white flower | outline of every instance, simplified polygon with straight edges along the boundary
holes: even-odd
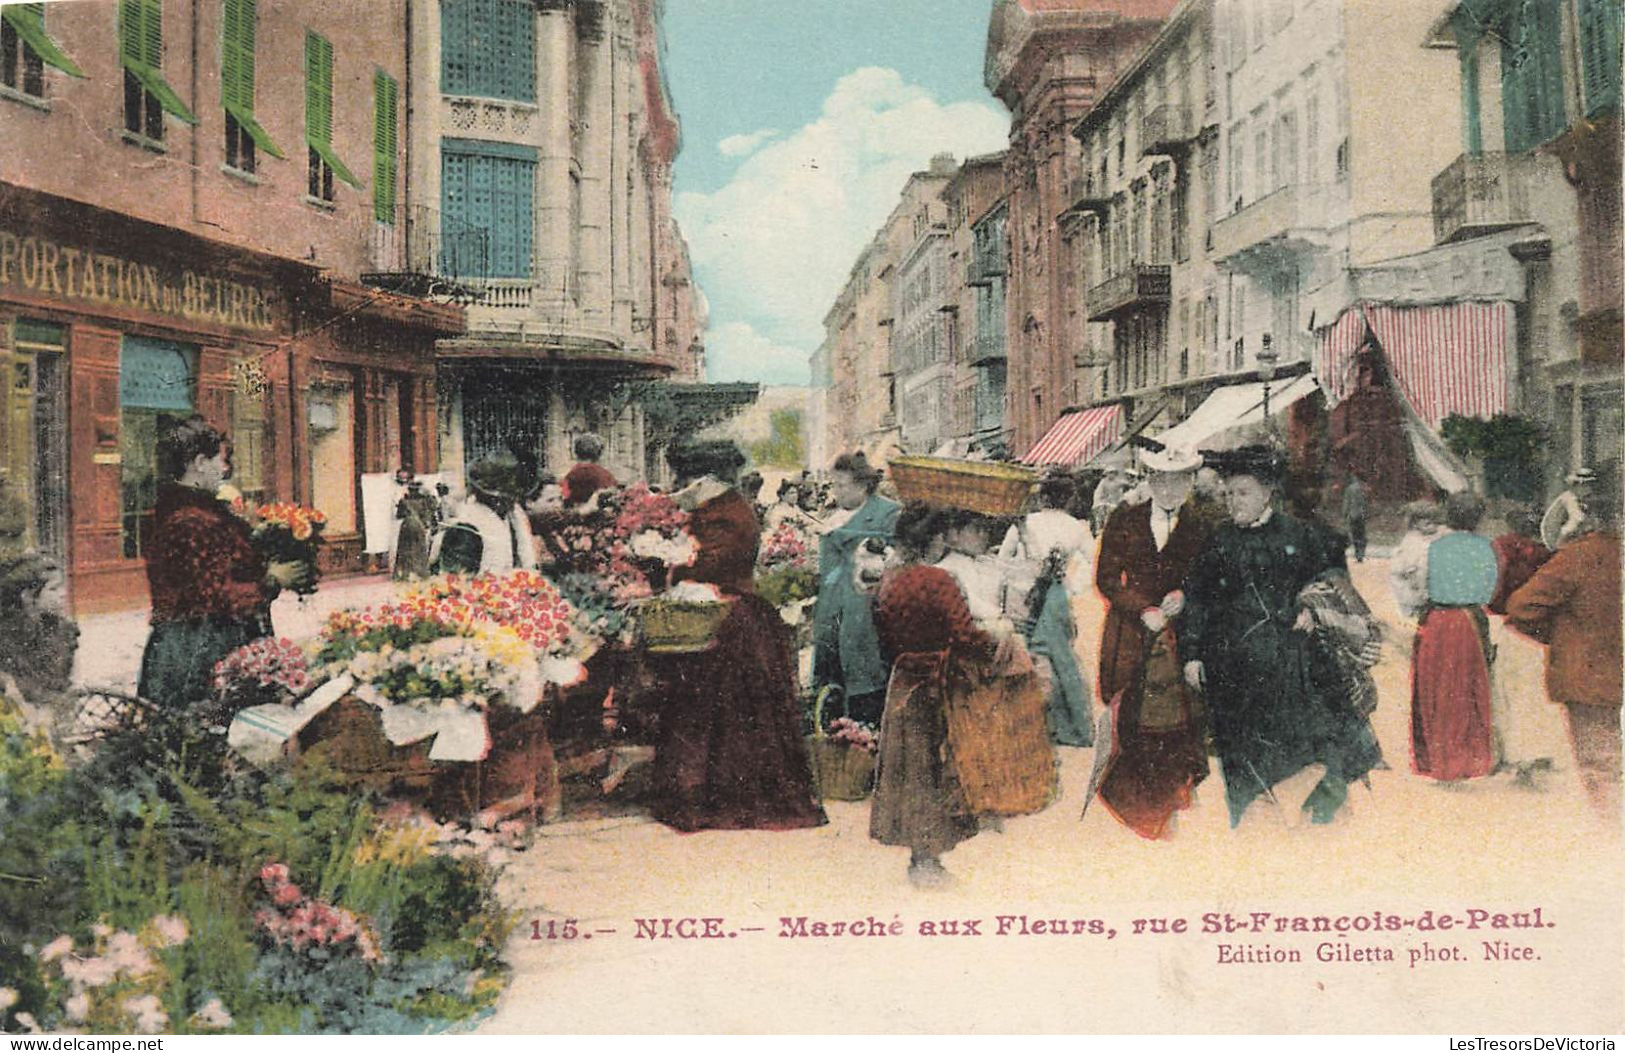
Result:
[[[69,935],[60,935],[49,943],[40,951],[39,956],[42,963],[49,963],[67,954],[71,953],[74,947],[74,942]]]
[[[232,1017],[219,998],[213,998],[192,1016],[192,1022],[199,1027],[215,1030],[221,1030],[231,1027],[234,1022]]]
[[[168,1023],[168,1018],[156,996],[150,994],[127,999],[121,1006],[125,1011],[136,1017],[135,1026],[137,1033],[152,1034],[162,1030]]]
[[[82,991],[66,999],[64,1003],[65,1012],[70,1020],[76,1022],[82,1022],[88,1017],[90,1006],[90,1000],[88,995]]]
[[[35,1018],[31,1013],[25,1012],[20,1012],[15,1015],[16,1022],[23,1027],[30,1033],[41,1034],[41,1030]]]
[[[152,920],[152,925],[157,935],[160,947],[173,947],[185,942],[189,935],[188,925],[183,915],[156,915]]]
[[[141,977],[153,969],[153,960],[134,934],[121,931],[112,936],[108,942],[107,956],[114,964],[116,968],[131,977]]]
[[[15,989],[8,987],[0,987],[0,1011],[7,1009],[14,1005],[18,1002],[20,996]]]
[[[105,957],[95,957],[87,959],[71,957],[64,959],[61,966],[63,977],[78,987],[99,987],[112,981],[117,973],[118,967],[112,959]]]
[[[98,922],[92,925],[91,930],[94,936],[98,938],[104,938],[112,934],[113,929],[107,924]]]

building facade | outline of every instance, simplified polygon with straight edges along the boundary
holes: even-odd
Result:
[[[892,312],[892,369],[896,395],[896,412],[904,451],[917,454],[930,453],[953,434],[956,347],[958,342],[958,292],[961,282],[950,282],[951,251],[947,204],[938,196],[921,198],[907,219],[911,237],[909,246],[895,265]]]
[[[1555,492],[1573,467],[1620,469],[1625,420],[1621,339],[1620,97],[1621,5],[1615,0],[1563,0],[1549,4],[1479,1],[1444,5],[1424,43],[1454,53],[1462,103],[1458,153],[1431,178],[1434,236],[1440,247],[1418,259],[1454,261],[1452,266],[1435,266],[1409,283],[1456,302],[1502,296],[1512,305],[1517,409],[1551,424],[1544,489]]]
[[[161,416],[201,413],[230,433],[238,487],[251,499],[294,500],[317,505],[330,519],[323,559],[330,571],[367,569],[360,477],[404,466],[426,472],[439,467],[434,340],[462,330],[461,309],[362,286],[380,232],[399,227],[408,214],[401,86],[407,70],[406,3],[381,3],[365,24],[336,9],[257,4],[252,0],[124,0],[77,4],[9,5],[0,11],[0,139],[14,147],[0,152],[0,360],[11,392],[0,443],[6,486],[30,507],[29,543],[65,559],[76,611],[141,606],[147,594],[143,561],[156,491],[155,441]]]
[[[1004,435],[1005,335],[1008,270],[1005,240],[1004,153],[966,159],[946,189],[951,231],[952,267],[950,278],[957,288],[955,311],[958,337],[955,349],[954,412],[951,438],[967,450],[1000,455],[1008,444]]]
[[[1085,357],[1086,347],[1076,256],[1082,245],[1067,237],[1057,220],[1072,204],[1072,188],[1081,171],[1081,148],[1070,133],[1077,122],[1152,38],[1175,4],[1169,0],[996,0],[991,17],[984,72],[985,84],[1013,115],[1006,163],[1007,217],[1010,265],[1006,423],[1013,452],[1029,450],[1067,408],[1081,401],[1079,360]]]
[[[619,476],[645,476],[652,466],[637,392],[647,384],[666,377],[697,378],[702,367],[704,311],[694,290],[685,247],[671,215],[671,168],[680,135],[660,66],[660,0],[439,0],[412,8],[414,151],[407,164],[408,178],[425,207],[398,258],[403,278],[440,282],[468,304],[468,334],[441,342],[442,442],[450,471],[519,445],[555,474],[570,464],[572,437],[588,430],[606,439],[605,464]]]

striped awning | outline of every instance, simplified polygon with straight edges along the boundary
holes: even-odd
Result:
[[[1042,439],[1032,446],[1020,460],[1025,464],[1080,466],[1086,464],[1104,451],[1121,436],[1123,426],[1122,407],[1116,403],[1070,412],[1060,417]]]
[[[1349,310],[1333,325],[1321,331],[1315,354],[1315,368],[1332,406],[1343,400],[1355,387],[1355,358],[1370,334],[1382,348],[1396,385],[1421,419],[1435,430],[1451,414],[1485,419],[1508,410],[1512,306],[1505,301],[1402,307],[1368,304]]]

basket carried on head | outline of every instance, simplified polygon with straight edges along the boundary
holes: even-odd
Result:
[[[715,644],[718,631],[730,612],[732,607],[727,601],[700,602],[680,601],[657,597],[641,602],[635,609],[639,633],[647,651],[659,654],[693,654],[710,650]]]
[[[1036,470],[1004,463],[967,461],[921,456],[891,458],[888,468],[900,496],[906,500],[968,510],[991,516],[1007,517],[1021,514],[1039,478]]]

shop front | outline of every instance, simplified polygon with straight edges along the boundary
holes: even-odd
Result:
[[[21,509],[19,546],[49,553],[65,564],[75,612],[139,608],[147,603],[144,555],[151,541],[157,486],[156,443],[163,418],[200,413],[227,433],[233,448],[234,484],[249,500],[296,500],[333,510],[331,571],[367,569],[350,550],[360,471],[400,465],[433,467],[435,455],[433,339],[461,327],[461,311],[335,283],[308,264],[254,252],[52,196],[0,186],[0,371],[7,393],[0,429],[0,501]]]

